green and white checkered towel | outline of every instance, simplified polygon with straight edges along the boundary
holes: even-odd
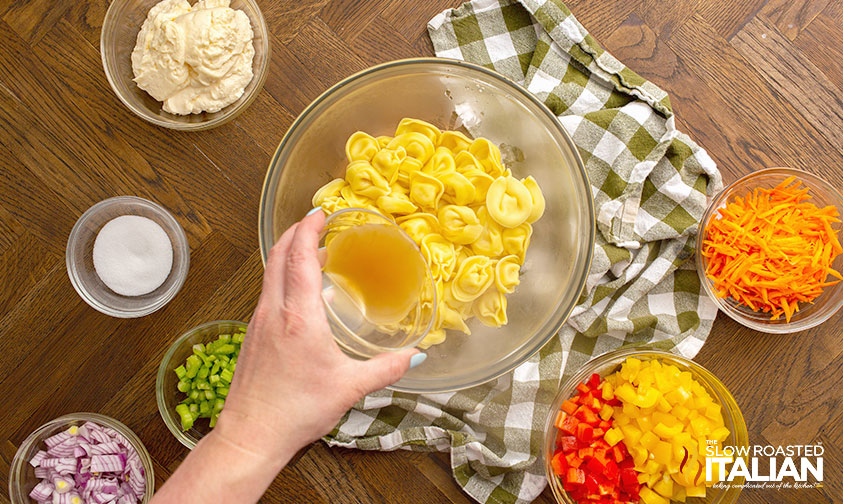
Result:
[[[372,450],[450,450],[454,478],[476,501],[491,503],[528,503],[538,496],[546,485],[542,456],[543,430],[550,403],[562,381],[591,358],[626,344],[649,344],[693,358],[706,339],[717,310],[702,290],[691,258],[700,221],[708,198],[722,188],[721,178],[712,159],[688,137],[676,130],[667,93],[639,76],[602,49],[560,0],[475,0],[439,14],[427,24],[437,56],[465,60],[489,67],[521,84],[548,105],[574,140],[591,180],[599,229],[586,293],[558,335],[536,355],[508,375],[470,390],[422,396],[384,391],[367,396],[347,414],[327,439],[330,445]]]

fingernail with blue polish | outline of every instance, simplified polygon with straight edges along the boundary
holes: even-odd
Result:
[[[322,210],[321,206],[318,206],[314,208],[307,212],[306,217],[311,215],[317,212]]]
[[[425,361],[427,357],[426,353],[419,353],[414,355],[413,355],[410,360],[410,366],[408,367],[412,368],[416,367],[421,364]]]

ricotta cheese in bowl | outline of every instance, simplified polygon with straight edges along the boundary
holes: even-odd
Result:
[[[230,8],[230,0],[199,0],[192,7],[187,0],[163,0],[151,8],[138,35],[136,45],[132,53],[132,67],[137,85],[163,104],[163,110],[169,113],[181,115],[218,111],[240,98],[253,76],[252,66],[255,53],[253,42],[254,34],[249,18],[243,11]]]

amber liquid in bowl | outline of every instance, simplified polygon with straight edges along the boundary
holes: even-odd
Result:
[[[337,232],[327,245],[326,261],[323,270],[355,305],[368,322],[376,325],[400,323],[420,300],[426,273],[419,251],[397,228],[378,224],[364,224]]]

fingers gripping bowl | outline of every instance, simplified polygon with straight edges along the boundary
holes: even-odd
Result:
[[[533,176],[541,186],[547,203],[544,215],[536,224],[518,288],[509,297],[509,323],[500,329],[489,328],[477,323],[470,325],[472,335],[450,334],[444,343],[429,348],[426,364],[412,370],[392,388],[416,393],[456,390],[484,383],[513,369],[540,349],[561,327],[580,295],[590,264],[595,231],[593,206],[587,176],[572,141],[549,110],[525,90],[495,72],[467,63],[442,59],[412,59],[387,63],[358,73],[335,85],[312,103],[291,126],[271,161],[264,185],[260,210],[259,232],[264,261],[279,235],[310,209],[313,192],[331,180],[343,176],[346,167],[345,144],[351,134],[359,130],[375,135],[391,135],[402,118],[414,117],[446,129],[464,128],[471,137],[484,137],[500,146],[515,177]]]

